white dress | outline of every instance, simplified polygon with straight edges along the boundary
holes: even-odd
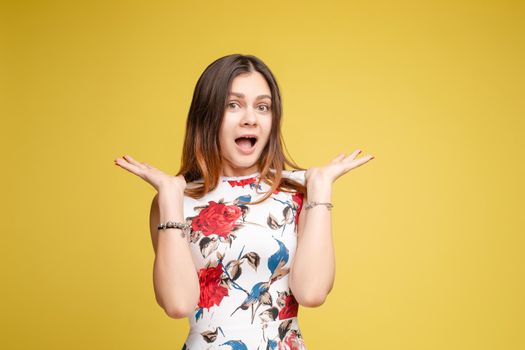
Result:
[[[244,350],[289,349],[307,350],[299,328],[297,316],[299,306],[289,287],[289,271],[296,251],[297,239],[297,223],[303,199],[301,194],[276,191],[261,204],[245,204],[263,197],[264,193],[256,193],[256,185],[260,172],[249,175],[230,177],[222,176],[217,187],[200,199],[184,196],[184,218],[192,223],[190,238],[190,248],[193,260],[199,272],[200,290],[200,300],[194,311],[189,317],[190,331],[182,348],[187,350],[222,349]],[[283,175],[305,185],[305,170],[283,170]],[[259,192],[266,192],[271,187],[266,183],[260,183]]]

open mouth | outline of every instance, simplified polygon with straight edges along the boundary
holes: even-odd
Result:
[[[240,137],[236,139],[235,140],[236,144],[242,149],[244,150],[248,150],[252,149],[255,145],[257,141],[257,138],[253,136],[247,136],[245,137]]]

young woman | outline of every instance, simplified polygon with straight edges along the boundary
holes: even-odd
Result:
[[[169,316],[175,318],[189,317],[190,331],[182,349],[192,350],[221,348],[230,349],[307,349],[298,324],[298,306],[315,307],[323,304],[334,283],[335,265],[331,227],[331,195],[333,182],[342,175],[370,160],[373,156],[356,157],[361,151],[357,150],[347,156],[343,153],[324,166],[305,169],[298,166],[284,155],[281,133],[281,97],[276,80],[267,66],[255,56],[235,54],[217,59],[206,68],[196,85],[187,121],[181,168],[173,177],[144,162],[140,162],[127,155],[115,160],[116,164],[142,178],[157,190],[152,202],[150,216],[151,235],[155,257],[153,276],[156,300]]]

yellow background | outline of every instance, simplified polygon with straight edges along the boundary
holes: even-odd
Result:
[[[322,165],[340,153],[358,149],[377,158],[339,178],[334,185],[333,227],[337,262],[335,287],[321,308],[299,308],[300,326],[309,349],[393,350],[398,349],[525,349],[524,266],[524,36],[524,7],[520,1],[292,1],[237,2],[221,1],[3,1],[0,20],[2,228],[1,257],[2,349],[180,349],[188,331],[187,319],[171,320],[155,302],[152,281],[153,252],[148,231],[149,206],[155,190],[141,179],[112,164],[115,158],[127,154],[174,174],[178,169],[186,116],[197,79],[209,62],[231,53],[255,54],[269,65],[281,85],[284,108],[283,132],[290,155],[302,166]]]

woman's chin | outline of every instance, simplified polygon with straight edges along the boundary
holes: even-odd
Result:
[[[227,162],[231,168],[238,169],[258,168],[258,164],[260,159],[260,154],[257,150],[249,155],[243,155],[236,152],[231,152],[228,157],[223,157]]]

